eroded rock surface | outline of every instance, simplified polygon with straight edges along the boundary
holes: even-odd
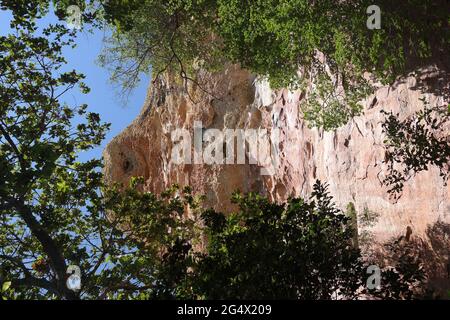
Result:
[[[424,235],[428,226],[438,221],[450,223],[450,187],[445,185],[436,167],[421,173],[406,183],[402,197],[396,202],[390,200],[386,188],[380,184],[386,172],[383,162],[385,153],[381,123],[384,118],[380,110],[399,112],[401,117],[405,117],[422,108],[421,96],[427,98],[431,106],[446,103],[443,91],[448,82],[435,81],[435,73],[432,68],[423,70],[416,76],[410,76],[390,86],[380,86],[375,93],[364,101],[364,114],[355,118],[346,125],[332,132],[308,128],[299,109],[299,102],[305,97],[301,91],[271,90],[266,82],[256,80],[255,76],[236,66],[230,66],[223,72],[213,75],[205,73],[200,76],[201,88],[189,83],[189,94],[184,90],[184,86],[168,76],[150,87],[142,112],[134,122],[108,145],[104,153],[107,179],[127,183],[131,176],[144,176],[146,183],[145,187],[148,191],[160,192],[174,183],[193,186],[194,191],[207,195],[206,205],[225,212],[233,210],[233,206],[229,201],[231,193],[235,190],[260,192],[277,201],[284,201],[290,196],[308,196],[316,179],[328,182],[330,191],[339,207],[344,209],[349,202],[353,202],[360,213],[366,208],[377,214],[378,218],[371,230],[374,240],[382,242],[392,237],[403,235],[409,226],[413,235]],[[175,129],[185,129],[193,133],[194,121],[201,121],[204,128],[228,129],[266,129],[269,133],[278,128],[280,133],[279,158],[273,175],[261,175],[261,166],[254,164],[209,165],[205,164],[174,164],[171,157],[174,146],[171,135]],[[420,90],[419,82],[435,82],[433,91]],[[204,91],[213,92],[213,96]]]

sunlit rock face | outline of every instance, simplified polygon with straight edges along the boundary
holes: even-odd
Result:
[[[374,226],[370,229],[373,241],[381,243],[392,237],[400,237],[410,227],[413,236],[424,236],[428,227],[438,221],[450,223],[450,187],[445,185],[436,168],[420,173],[406,183],[402,196],[397,202],[390,200],[387,189],[380,184],[386,172],[384,161],[385,153],[381,123],[385,117],[379,112],[392,110],[405,117],[422,108],[421,97],[426,97],[432,106],[447,104],[443,92],[448,89],[448,82],[437,79],[438,72],[431,67],[423,69],[414,76],[407,77],[391,86],[379,86],[375,93],[364,101],[364,114],[353,119],[346,125],[332,132],[307,127],[298,106],[304,97],[303,91],[271,90],[267,82],[256,79],[254,75],[234,65],[217,74],[201,73],[199,77],[201,87],[189,82],[187,93],[183,84],[168,76],[150,86],[147,98],[140,115],[128,128],[110,142],[104,153],[106,175],[108,180],[127,183],[131,176],[143,176],[146,182],[145,187],[148,191],[159,192],[173,184],[190,185],[195,192],[206,195],[206,206],[211,206],[220,211],[229,212],[234,208],[229,199],[233,190],[261,192],[275,201],[283,201],[292,196],[308,196],[316,179],[326,181],[337,205],[344,210],[350,201],[360,213],[366,208],[378,216]],[[269,135],[276,130],[279,134],[276,152],[278,156],[269,175],[262,174],[263,165],[250,163],[254,155],[246,154],[246,164],[178,164],[173,161],[176,143],[172,138],[173,131],[183,129],[190,133],[193,140],[195,122],[201,122],[204,131],[213,128],[223,131],[227,129],[254,129],[265,130]],[[433,90],[423,90],[422,83],[430,83]],[[253,143],[246,143],[247,150],[251,149]],[[192,141],[192,160],[195,145]]]

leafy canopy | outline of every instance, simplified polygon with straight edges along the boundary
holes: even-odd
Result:
[[[311,125],[322,127],[329,130],[345,124],[350,118],[361,113],[363,107],[358,103],[372,91],[363,75],[368,71],[384,83],[388,83],[407,72],[414,64],[426,62],[429,58],[449,51],[449,6],[446,0],[432,0],[378,1],[377,5],[381,8],[381,29],[369,30],[366,25],[368,15],[365,10],[374,3],[368,0],[347,1],[273,0],[248,1],[238,0],[173,0],[169,1],[151,0],[112,0],[105,6],[106,18],[114,27],[115,31],[101,62],[112,70],[112,78],[128,88],[135,87],[139,72],[149,72],[151,66],[155,79],[162,71],[171,70],[180,75],[184,81],[195,79],[195,71],[190,66],[199,64],[209,70],[219,70],[229,61],[237,63],[261,76],[269,78],[272,87],[299,87],[308,88],[308,84],[315,83],[318,87],[308,92],[306,101],[300,106]],[[324,63],[328,66],[329,70],[325,70]]]

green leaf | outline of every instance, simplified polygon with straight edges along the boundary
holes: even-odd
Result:
[[[2,292],[6,292],[10,287],[11,285],[11,281],[7,281],[9,282],[4,282],[2,286]]]
[[[67,192],[69,188],[66,182],[65,181],[61,181],[57,183],[57,189],[59,192],[63,192],[63,193]]]

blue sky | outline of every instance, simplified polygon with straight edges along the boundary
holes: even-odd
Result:
[[[101,30],[94,30],[94,33],[81,32],[77,39],[77,46],[75,49],[67,48],[63,51],[68,63],[67,69],[74,69],[86,76],[85,82],[91,88],[91,92],[86,95],[81,94],[75,89],[68,93],[64,98],[67,103],[71,105],[87,103],[89,107],[88,111],[100,113],[102,121],[111,123],[111,128],[106,138],[100,147],[80,155],[81,160],[86,160],[93,157],[100,157],[103,150],[107,143],[116,135],[129,125],[138,114],[144,102],[148,85],[150,81],[148,76],[142,76],[142,80],[140,84],[132,93],[128,99],[127,105],[124,106],[123,102],[117,94],[118,90],[109,81],[109,74],[107,70],[97,65],[95,62],[102,49],[105,32]],[[0,34],[3,35],[9,33],[9,27],[10,15],[4,11],[0,11]],[[51,17],[43,20],[41,23],[55,22],[55,18]]]

